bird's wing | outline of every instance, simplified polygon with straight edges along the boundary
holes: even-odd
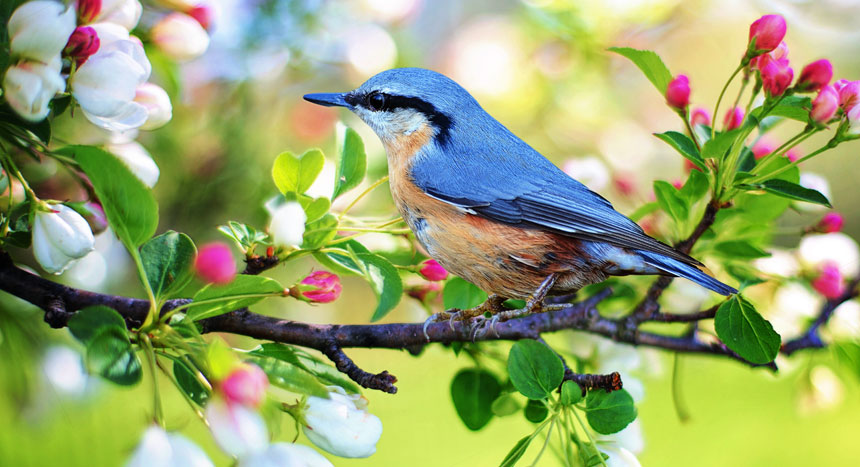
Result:
[[[471,153],[472,157],[451,159],[450,155],[442,165],[431,156],[418,161],[412,168],[413,181],[428,195],[497,222],[547,230],[563,235],[590,241],[603,242],[619,247],[658,253],[688,264],[699,265],[698,261],[648,236],[639,225],[615,210],[609,201],[566,174],[538,153],[523,143],[524,147],[532,152],[523,158],[521,146],[517,157],[490,158],[485,154]]]

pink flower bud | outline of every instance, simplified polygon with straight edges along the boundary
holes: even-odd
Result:
[[[683,187],[683,183],[680,179],[676,179],[671,182],[673,187],[679,190]]]
[[[668,84],[666,92],[666,100],[668,105],[678,110],[685,110],[689,104],[690,89],[688,77],[685,75],[678,75]]]
[[[778,147],[771,138],[763,137],[758,139],[752,147],[751,150],[756,160],[758,160],[771,153]]]
[[[421,285],[415,286],[410,287],[406,289],[406,294],[411,297],[423,302],[426,300],[428,295],[432,293],[441,291],[443,286],[438,282],[428,282]]]
[[[169,57],[178,61],[187,61],[202,55],[208,48],[210,39],[207,33],[196,19],[182,13],[175,12],[167,15],[155,24],[150,31],[152,41]]]
[[[697,170],[701,171],[701,169],[688,159],[685,158],[683,161],[685,171],[688,173],[693,170]]]
[[[616,190],[622,195],[626,197],[632,196],[636,192],[636,187],[635,178],[631,174],[625,173],[617,173],[613,178],[613,184]]]
[[[198,253],[195,263],[195,269],[198,276],[202,279],[207,282],[218,284],[226,284],[232,281],[237,272],[236,264],[230,249],[226,244],[219,242],[213,242],[201,247]]]
[[[796,85],[797,92],[808,92],[817,91],[828,85],[833,76],[833,69],[831,63],[826,59],[822,59],[804,66]]]
[[[832,262],[826,262],[821,268],[821,273],[817,278],[812,281],[812,285],[815,290],[828,299],[834,299],[840,297],[845,291],[845,284],[841,273],[837,265]]]
[[[220,384],[220,388],[229,403],[236,403],[251,407],[258,407],[263,400],[269,383],[267,375],[257,366],[253,364],[244,364],[235,368]]]
[[[797,161],[800,157],[801,155],[798,149],[797,148],[793,148],[785,152],[785,157],[791,162]]]
[[[842,216],[836,212],[830,212],[825,214],[815,227],[816,232],[829,233],[839,232],[842,228],[844,221]]]
[[[759,62],[759,66],[762,82],[762,86],[768,97],[781,96],[790,85],[793,78],[793,71],[787,59],[774,60],[767,56],[762,56]]]
[[[337,299],[341,293],[342,287],[338,276],[332,273],[325,271],[314,271],[302,280],[300,285],[309,287],[300,287],[300,293],[302,297],[311,302],[320,303],[328,303]]]
[[[209,31],[214,22],[215,15],[211,6],[206,4],[199,4],[187,10],[186,14],[195,19],[205,30]]]
[[[432,281],[440,281],[445,280],[448,276],[448,271],[444,268],[434,259],[428,259],[423,262],[419,273],[426,279]]]
[[[748,52],[749,56],[754,57],[773,50],[779,46],[785,36],[787,27],[784,18],[780,15],[765,15],[760,18],[751,24],[749,31],[749,39]]]
[[[102,0],[77,0],[77,11],[80,24],[87,24],[94,21],[101,11],[102,7]]]
[[[94,234],[100,233],[106,230],[108,226],[106,215],[100,203],[91,201],[84,204],[83,208],[89,213],[84,216],[91,228]]]
[[[690,122],[693,127],[697,125],[706,125],[706,126],[711,124],[711,117],[708,111],[701,107],[696,107],[692,112]]]
[[[810,115],[815,122],[824,123],[830,120],[838,109],[839,101],[839,96],[833,85],[825,85],[819,92],[815,99],[813,100]]]
[[[744,111],[739,107],[735,107],[728,110],[725,115],[723,121],[726,131],[732,130],[737,128],[742,124],[744,117]]]
[[[845,79],[841,79],[836,81],[833,84],[835,90],[836,90],[837,94],[841,92],[841,89],[847,84],[851,82]]]
[[[842,81],[841,86],[839,81],[837,82],[839,97],[839,105],[846,113],[848,111],[860,102],[860,81],[856,81],[844,82],[844,80],[839,80]]]
[[[98,50],[100,45],[100,40],[96,32],[92,27],[84,26],[78,26],[70,37],[63,51],[63,55],[69,58],[79,66],[84,64],[88,58]]]

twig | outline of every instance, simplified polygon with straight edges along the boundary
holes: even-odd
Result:
[[[348,376],[354,381],[363,387],[369,389],[376,389],[390,394],[394,394],[398,391],[394,384],[398,379],[386,371],[376,374],[369,373],[361,369],[345,354],[341,348],[336,345],[332,345],[322,350],[323,352],[335,365],[337,369]]]
[[[809,348],[821,348],[825,346],[820,337],[818,332],[821,326],[825,325],[832,316],[834,312],[841,304],[858,296],[858,286],[860,286],[860,276],[859,276],[850,281],[845,291],[841,296],[827,301],[822,308],[814,321],[803,335],[794,339],[785,342],[781,347],[781,352],[788,356],[799,350]]]

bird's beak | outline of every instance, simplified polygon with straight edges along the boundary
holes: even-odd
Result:
[[[323,106],[334,106],[349,107],[349,105],[345,99],[346,93],[314,93],[304,95],[303,98],[308,101]]]

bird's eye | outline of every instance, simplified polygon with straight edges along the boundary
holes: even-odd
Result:
[[[379,111],[384,110],[387,106],[387,102],[386,95],[378,92],[372,92],[367,96],[366,100],[368,108],[373,111]]]

